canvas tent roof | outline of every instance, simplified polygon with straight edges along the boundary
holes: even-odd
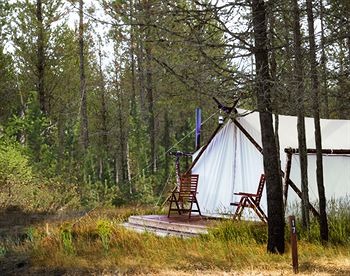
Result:
[[[237,192],[256,192],[260,175],[263,171],[263,159],[262,155],[242,131],[230,119],[215,136],[192,168],[192,173],[199,173],[198,201],[204,214],[232,213],[235,207],[231,207],[230,203],[238,200],[232,193]],[[350,195],[350,155],[324,155],[323,161],[324,165],[324,180],[327,199]],[[350,120],[321,120],[322,144],[324,149],[350,149]],[[285,167],[286,159],[285,148],[298,148],[297,129],[297,117],[279,115],[279,126],[278,131],[280,142],[280,157],[282,171]],[[238,109],[238,114],[249,114],[242,117],[235,118],[261,147],[260,123],[258,111],[250,113],[245,110]],[[310,200],[314,202],[317,198],[316,169],[316,158],[314,154],[308,154],[309,193]],[[314,129],[314,123],[313,118],[305,118],[307,148],[315,148]],[[299,156],[295,153],[292,158],[292,163],[290,179],[300,188]],[[297,195],[289,189],[288,198],[290,202],[297,200]],[[262,208],[266,211],[266,190],[261,201]]]

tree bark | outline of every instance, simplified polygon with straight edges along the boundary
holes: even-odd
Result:
[[[87,110],[87,103],[86,80],[85,71],[84,48],[84,37],[83,39],[84,31],[84,15],[83,11],[84,7],[84,3],[83,0],[79,0],[79,55],[80,67],[79,65],[80,71],[80,95],[81,99],[80,116],[81,124],[80,129],[81,127],[81,142],[85,151],[88,149],[89,143],[88,123]]]
[[[166,108],[164,115],[164,130],[162,142],[165,149],[166,150],[170,148],[171,146],[171,135],[170,137],[171,129],[171,122],[169,117],[169,113],[167,109]],[[164,182],[165,184],[170,174],[170,161],[171,163],[170,156],[167,154],[165,154],[164,159],[165,157],[164,164],[164,175],[162,183],[162,185],[158,187],[157,192],[157,194],[159,194],[163,191],[161,190]],[[185,167],[188,168],[188,166]]]
[[[135,53],[137,68],[138,80],[139,90],[140,104],[141,120],[147,120],[146,111],[146,96],[145,63],[145,42],[146,38],[145,36],[146,20],[141,15],[141,18],[136,18],[135,22],[136,21],[140,21],[142,26],[135,27],[135,25],[132,26],[133,32],[133,36],[135,44]],[[140,1],[136,1],[135,6],[137,6],[143,10],[143,6],[142,1],[138,0]],[[137,10],[138,14],[143,14],[138,10]]]
[[[154,104],[153,78],[152,61],[153,60],[152,53],[151,42],[145,42],[146,62],[146,90],[148,105],[148,127],[150,138],[150,148],[151,164],[153,164],[152,169],[155,173],[157,169],[156,148],[156,140],[155,138],[156,134],[155,127]],[[146,26],[146,40],[151,40],[150,20],[151,18],[151,2],[147,0],[145,4]]]
[[[344,26],[343,27],[345,35],[346,44],[345,48],[346,47],[347,58],[345,59],[346,73],[345,77],[347,78],[347,81],[350,77],[350,36],[349,32],[350,24],[350,5],[349,1],[344,1],[342,13]]]
[[[308,165],[307,158],[307,150],[305,128],[305,117],[304,104],[305,94],[303,82],[303,63],[301,47],[300,16],[300,12],[297,0],[292,1],[293,10],[294,28],[293,26],[294,40],[294,52],[295,56],[294,61],[294,75],[296,90],[296,104],[298,123],[297,121],[298,137],[299,153],[301,176],[302,205],[302,224],[305,229],[309,230],[310,225],[309,208],[308,174],[307,165]]]
[[[45,90],[44,80],[45,74],[45,61],[44,38],[43,18],[42,9],[42,0],[37,0],[36,3],[36,9],[37,25],[38,23],[37,30],[37,75],[38,73],[37,85],[39,104],[40,109],[45,116],[47,113],[47,108]]]
[[[325,50],[325,44],[324,23],[324,11],[323,0],[320,0],[320,13],[321,33],[321,60],[320,60],[322,72],[323,93],[324,103],[324,114],[326,118],[329,118],[330,114],[329,113],[329,100],[328,95],[327,74],[327,66],[326,62],[327,58]]]
[[[131,23],[130,30],[130,57],[131,65],[130,63],[131,69],[131,89],[130,114],[133,120],[134,119],[135,119],[137,115],[136,96],[136,75],[135,70],[136,66],[135,57],[135,27],[133,21],[134,23],[134,4],[133,0],[129,0],[130,12],[130,25]]]
[[[101,134],[102,139],[101,140],[102,144],[102,148],[103,148],[105,152],[108,152],[108,131],[107,122],[108,114],[106,98],[106,93],[105,84],[102,66],[102,59],[101,44],[99,47],[99,69],[100,77],[101,107],[100,113],[101,115],[101,128],[102,136]]]
[[[64,168],[64,163],[65,139],[65,132],[64,119],[62,113],[64,112],[61,110],[58,116],[57,126],[58,138],[57,136],[58,142],[58,146],[57,151],[58,149],[57,164],[57,168],[56,166],[57,173],[58,175],[62,173],[62,169]]]
[[[277,101],[280,92],[277,88],[277,65],[275,45],[275,41],[273,31],[268,32],[268,40],[270,49],[269,69],[270,67],[271,85],[272,83],[271,91],[272,103],[273,101],[272,107],[275,111],[274,118],[274,133],[277,152],[277,156],[280,156],[279,132],[279,115],[278,117],[279,109],[279,105]],[[275,18],[273,14],[273,4],[271,2],[270,7],[267,11],[269,23],[270,30],[274,30],[275,26]],[[279,166],[278,168],[281,172],[281,163],[279,159]]]
[[[321,132],[319,109],[319,87],[317,71],[316,50],[315,40],[314,23],[314,18],[312,8],[312,0],[306,0],[307,8],[307,15],[309,38],[310,53],[311,78],[312,86],[313,106],[314,116],[315,132],[316,156],[316,169],[318,192],[319,197],[320,219],[320,233],[322,241],[328,241],[328,226],[326,210],[326,201],[324,184],[323,173],[322,147]]]
[[[100,180],[104,180],[106,168],[107,168],[107,156],[109,147],[108,142],[108,125],[107,127],[108,114],[106,98],[106,94],[105,83],[102,66],[102,53],[101,46],[102,42],[100,37],[99,44],[98,54],[99,60],[99,72],[100,78],[99,83],[101,96],[100,117],[101,126],[100,131],[101,132],[100,139],[100,146],[101,150],[100,155],[100,161],[99,178]]]
[[[127,182],[128,178],[127,152],[127,138],[125,128],[125,123],[123,115],[123,94],[121,88],[119,84],[118,75],[119,74],[117,61],[115,61],[115,88],[117,92],[118,97],[117,106],[117,119],[119,131],[119,150],[116,155],[118,156],[117,160],[118,160],[117,164],[119,164],[119,170],[118,168],[119,174],[119,181],[120,181],[124,184]]]
[[[134,24],[134,0],[129,0],[130,16],[130,44],[131,78],[131,90],[130,109],[130,113],[131,119],[133,123],[133,127],[139,130],[141,128],[140,121],[138,118],[137,106],[136,87],[137,78],[136,75],[136,61],[135,57],[136,53],[135,48],[135,36],[136,28]],[[131,165],[130,154],[130,148],[128,142],[127,147],[128,172],[128,176],[130,184],[130,193],[135,193],[136,191],[135,183],[132,180],[132,173],[130,163]],[[140,139],[138,134],[136,139]]]
[[[285,248],[284,241],[284,223],[282,182],[278,168],[279,160],[277,152],[273,128],[272,112],[271,107],[270,82],[267,43],[266,12],[264,0],[252,0],[252,8],[255,48],[254,50],[256,66],[256,91],[262,138],[264,166],[267,182],[268,224],[268,238],[267,251],[273,253],[284,253]]]

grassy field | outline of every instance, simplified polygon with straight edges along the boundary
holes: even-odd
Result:
[[[130,231],[119,225],[131,215],[136,214],[154,213],[155,210],[144,208],[119,208],[105,209],[95,209],[87,213],[83,212],[68,213],[59,215],[35,214],[22,213],[18,210],[1,213],[0,268],[0,275],[42,275],[76,275],[89,274],[100,275],[135,274],[144,275],[149,274],[166,275],[292,275],[291,257],[287,234],[286,238],[287,254],[275,255],[266,253],[267,226],[254,223],[223,221],[207,234],[196,238],[183,239],[172,237],[158,237],[148,233],[141,234]],[[298,242],[299,258],[299,270],[301,275],[350,275],[350,242],[346,240],[348,228],[344,228],[343,239],[333,228],[331,239],[338,238],[331,243],[324,246],[310,235],[306,237],[301,231]]]

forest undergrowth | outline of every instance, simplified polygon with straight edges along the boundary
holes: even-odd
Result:
[[[123,227],[122,223],[131,215],[140,214],[161,213],[161,210],[148,207],[132,207],[108,208],[95,208],[87,212],[66,212],[60,215],[48,214],[40,216],[34,213],[21,214],[20,210],[3,210],[1,217],[12,216],[10,231],[1,233],[0,249],[1,275],[21,274],[74,275],[87,274],[104,275],[127,274],[192,275],[229,273],[235,275],[292,275],[291,257],[288,233],[285,238],[287,249],[284,255],[266,253],[267,231],[266,225],[260,223],[226,220],[221,221],[205,235],[193,238],[159,237],[151,233],[137,233]],[[322,244],[317,237],[317,222],[313,221],[309,235],[298,225],[299,270],[301,274],[314,275],[350,275],[350,239],[349,212],[345,210],[340,216],[330,218],[330,240],[328,244]],[[5,229],[3,219],[1,227]]]

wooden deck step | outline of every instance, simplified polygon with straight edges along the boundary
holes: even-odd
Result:
[[[199,235],[208,233],[208,227],[213,224],[213,220],[207,219],[203,217],[197,216],[192,216],[190,220],[187,215],[181,216],[172,216],[169,218],[165,215],[146,215],[142,216],[133,216],[129,217],[128,222],[123,225],[129,229],[131,229],[140,232],[148,232],[153,233],[160,236],[174,236],[187,238],[188,237],[194,237]]]
[[[167,230],[151,227],[137,225],[135,224],[125,223],[122,225],[128,229],[141,233],[151,233],[161,237],[173,236],[183,238],[189,238],[198,236],[198,234],[187,233],[175,231]]]

